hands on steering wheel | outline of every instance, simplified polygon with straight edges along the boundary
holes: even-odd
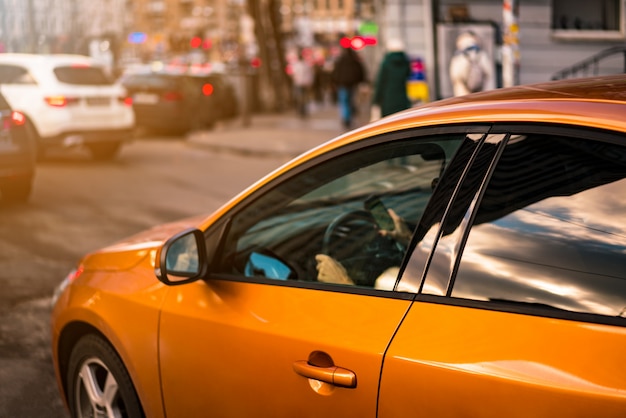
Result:
[[[407,246],[412,236],[412,232],[409,228],[404,220],[398,215],[397,215],[393,209],[387,209],[388,212],[392,219],[394,224],[394,228],[392,231],[380,229],[379,233],[383,236],[390,237],[394,239],[403,246]]]
[[[338,261],[332,257],[326,254],[317,254],[315,257],[316,262],[317,276],[318,281],[326,283],[330,283],[348,285],[354,285],[355,283],[348,273],[345,267]],[[403,246],[407,246],[412,236],[412,232],[404,220],[394,211],[388,208],[388,212],[392,219],[394,224],[394,230],[379,230],[378,232],[381,236],[388,237],[393,239]],[[326,245],[329,240],[325,239]],[[327,234],[328,238],[332,234]],[[327,245],[323,246],[327,249]]]

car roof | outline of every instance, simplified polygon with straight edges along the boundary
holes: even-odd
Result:
[[[47,66],[52,67],[60,65],[79,64],[91,65],[92,66],[101,64],[93,58],[86,56],[74,54],[38,54],[16,53],[2,53],[0,56],[0,63],[9,63],[27,66],[31,68],[38,66]]]
[[[463,124],[491,124],[495,122],[508,123],[553,123],[580,126],[626,132],[626,74],[619,75],[572,79],[498,89],[437,101],[395,114],[360,129],[358,137],[366,136],[410,127]]]

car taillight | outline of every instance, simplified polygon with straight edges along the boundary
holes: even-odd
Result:
[[[19,126],[25,125],[26,121],[26,118],[24,114],[20,112],[16,111],[12,111],[11,116],[11,121],[12,119],[14,125]]]
[[[48,105],[55,107],[65,107],[65,106],[77,103],[80,99],[73,97],[69,97],[61,95],[57,95],[59,96],[49,96],[44,98],[44,99]]]
[[[175,91],[171,91],[169,92],[165,92],[162,96],[165,101],[179,101],[183,99],[183,97],[181,93]]]
[[[124,97],[120,97],[119,96],[118,101],[127,106],[132,106],[133,101],[132,97],[128,96]]]
[[[214,90],[213,84],[207,83],[202,86],[202,91],[205,96],[209,96],[213,94]]]

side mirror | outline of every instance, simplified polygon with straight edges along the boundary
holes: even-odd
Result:
[[[197,229],[193,228],[182,231],[166,241],[157,252],[155,263],[155,273],[158,279],[165,284],[170,285],[179,285],[193,282],[203,277],[206,273],[208,265],[207,260],[205,238],[203,232]]]

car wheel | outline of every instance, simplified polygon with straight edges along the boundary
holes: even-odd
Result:
[[[27,201],[31,193],[32,189],[32,178],[31,177],[27,178],[14,181],[8,184],[3,184],[0,188],[0,196],[3,202],[8,203],[23,203]]]
[[[35,151],[35,156],[37,161],[44,161],[46,156],[46,149],[42,142],[41,138],[34,124],[29,120],[28,120],[26,125],[26,129],[31,140]]]
[[[120,358],[112,347],[100,337],[95,335],[87,335],[78,341],[71,353],[67,377],[68,387],[68,403],[73,418],[102,417],[139,418],[144,416],[139,400],[129,375]]]
[[[118,153],[121,146],[121,142],[103,142],[99,143],[92,143],[87,145],[92,155],[93,159],[98,160],[110,160],[114,158]]]

